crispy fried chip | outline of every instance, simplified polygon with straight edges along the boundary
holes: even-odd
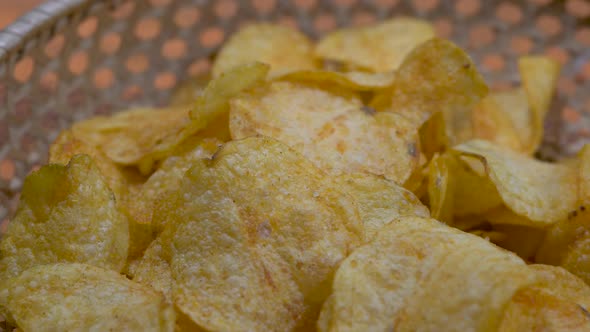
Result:
[[[62,264],[33,267],[17,277],[0,284],[0,305],[6,309],[12,322],[25,331],[152,331],[157,332],[174,330],[175,315],[172,306],[166,303],[163,296],[147,287],[133,282],[115,272],[84,264]]]
[[[133,258],[140,254],[149,244],[153,240],[151,227],[143,223],[139,217],[143,214],[146,213],[144,209],[136,209],[139,202],[135,200],[142,185],[146,179],[133,169],[123,167],[116,164],[110,159],[100,150],[96,147],[76,137],[71,130],[64,130],[50,147],[49,156],[49,163],[56,163],[67,164],[74,155],[79,154],[86,154],[90,156],[97,167],[105,178],[108,185],[115,195],[117,206],[119,210],[126,215],[129,222],[129,250],[128,257]]]
[[[177,208],[170,208],[170,218],[177,221],[166,226],[173,228],[171,246],[172,296],[177,307],[203,328],[210,330],[289,330],[297,326],[314,324],[321,304],[328,295],[330,282],[335,269],[364,236],[359,216],[353,199],[337,189],[337,185],[309,161],[280,142],[267,138],[249,138],[228,143],[209,161],[204,160],[194,165],[179,188],[177,198],[171,200]]]
[[[401,187],[390,181],[371,174],[356,173],[339,176],[335,178],[336,182],[341,185],[344,191],[349,193],[355,200],[358,206],[361,219],[364,226],[365,236],[367,240],[373,239],[377,235],[382,227],[387,224],[400,217],[410,216],[429,217],[430,214],[428,210],[413,193]]]
[[[62,262],[71,262],[84,263],[120,272],[126,261],[129,244],[128,220],[116,209],[115,199],[99,171],[87,155],[76,155],[66,167],[59,164],[50,164],[29,175],[25,181],[18,210],[0,244],[0,280],[19,275],[25,270],[34,266]]]
[[[207,85],[211,79],[210,75],[200,75],[198,76],[192,77],[178,86],[175,90],[171,98],[170,105],[173,106],[183,106],[190,105],[195,102]]]
[[[519,290],[506,309],[499,331],[536,331],[540,330],[547,331],[585,331],[590,329],[590,322],[587,309],[590,304],[590,288],[581,280],[561,268],[544,265],[531,265],[530,268],[536,273],[538,281],[535,285]]]
[[[567,217],[561,220],[548,230],[547,234],[536,258],[538,262],[546,264],[561,265],[571,249],[572,252],[568,259],[568,270],[582,278],[586,281],[590,283],[590,276],[583,276],[588,272],[583,272],[584,260],[588,260],[583,253],[585,249],[586,243],[590,237],[588,231],[590,228],[590,145],[585,145],[581,150],[573,161],[561,165],[575,170],[577,177],[577,205],[568,213]],[[579,241],[579,246],[575,243]],[[575,267],[578,266],[582,269]]]
[[[510,117],[511,114],[520,115],[518,114],[526,115],[528,112],[528,106],[524,103],[524,109],[508,107],[501,102],[509,102],[508,98],[504,98],[504,96],[511,96],[507,93],[495,94],[490,95],[483,99],[474,109],[472,113],[473,129],[473,137],[486,140],[515,151],[519,151],[523,150],[523,144],[527,144],[529,135],[527,131],[533,122],[529,122],[517,129],[515,125],[520,123],[514,123],[514,119]]]
[[[432,217],[451,225],[453,218],[454,196],[453,194],[455,190],[455,179],[452,175],[452,170],[455,164],[452,156],[448,154],[439,155],[437,154],[432,158],[428,168],[428,196]]]
[[[148,173],[152,168],[153,162],[166,156],[171,149],[191,135],[195,134],[201,127],[194,125],[188,115],[188,109],[184,107],[167,109],[135,109],[115,114],[111,117],[98,117],[76,123],[72,127],[73,134],[100,148],[108,158],[119,164],[130,165],[137,164],[146,166],[139,168],[144,173]]]
[[[557,80],[560,72],[560,64],[548,57],[538,56],[520,57],[518,64],[523,88],[526,93],[529,106],[531,111],[532,127],[532,134],[528,146],[530,152],[534,152],[541,142],[543,134],[545,117],[550,107],[552,99],[556,89]]]
[[[445,331],[493,331],[498,324],[504,307],[517,290],[534,282],[534,275],[518,257],[500,249],[479,238],[446,226],[435,220],[409,217],[400,219],[383,227],[380,233],[374,241],[355,250],[339,267],[334,278],[332,295],[323,307],[318,326],[321,331],[439,331],[443,325]]]
[[[498,239],[492,239],[492,242],[503,248],[515,253],[528,262],[534,261],[537,252],[542,242],[545,235],[545,230],[537,229],[526,226],[507,224],[495,224],[493,227],[494,231],[502,234],[503,236]]]
[[[314,83],[324,86],[338,85],[352,90],[363,91],[368,91],[386,88],[392,85],[395,79],[395,72],[373,73],[369,73],[357,71],[345,72],[339,72],[324,70],[302,70],[300,71],[294,71],[279,77],[278,79],[286,81]]]
[[[544,228],[566,218],[576,205],[576,196],[577,182],[575,170],[563,165],[542,162],[481,140],[474,140],[453,148],[465,155],[479,158],[484,165],[489,178],[494,184],[505,205],[516,214],[530,220],[530,227]]]
[[[386,21],[372,27],[343,29],[329,34],[318,43],[315,49],[315,54],[321,58],[335,61],[376,72],[384,72],[396,70],[408,54],[418,45],[434,36],[434,29],[428,22],[410,18],[399,18]]]
[[[157,237],[148,247],[141,258],[132,262],[128,271],[131,278],[136,282],[147,285],[160,292],[165,296],[167,300],[172,301],[172,287],[173,283],[170,265],[170,239],[172,228],[168,228]]]
[[[228,42],[224,44],[213,64],[212,71],[213,77],[219,77],[222,73],[241,65],[256,61],[268,64],[271,70],[269,75],[273,76],[295,70],[305,70],[319,68],[313,53],[313,44],[306,36],[297,31],[280,25],[264,23],[250,25],[242,29],[232,36]]]
[[[349,92],[323,89],[313,85],[305,85],[286,82],[274,82],[266,86],[258,88],[231,101],[230,128],[232,138],[237,139],[258,135],[270,136],[287,144],[307,157],[319,167],[333,174],[337,174],[362,171],[382,176],[403,185],[417,169],[420,158],[418,133],[416,127],[399,115],[388,113],[366,114],[358,96]]]

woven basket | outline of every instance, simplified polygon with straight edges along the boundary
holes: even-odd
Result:
[[[547,54],[564,64],[557,98],[548,119],[545,141],[540,152],[545,158],[574,153],[590,136],[590,118],[584,110],[590,110],[590,2],[583,0],[554,1],[542,0],[515,1],[471,0],[202,0],[141,0],[133,1],[111,0],[52,0],[32,11],[0,33],[0,232],[13,212],[24,177],[32,170],[45,162],[48,145],[61,130],[77,120],[100,114],[108,114],[136,105],[165,105],[175,84],[189,77],[207,72],[213,55],[231,33],[247,22],[265,20],[299,28],[314,38],[342,26],[364,26],[392,16],[416,16],[433,21],[439,35],[452,39],[469,52],[492,87],[501,89],[518,83],[517,57],[526,54]]]

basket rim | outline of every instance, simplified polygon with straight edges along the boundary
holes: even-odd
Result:
[[[77,14],[85,15],[93,7],[112,6],[121,0],[103,0],[99,1],[87,0],[46,0],[38,6],[18,18],[12,23],[0,31],[0,64],[19,60],[25,54],[27,49],[35,46],[35,42],[43,36],[51,38],[63,23],[64,18],[67,20]]]

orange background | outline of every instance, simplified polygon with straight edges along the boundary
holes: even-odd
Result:
[[[0,0],[0,29],[2,29],[13,21],[20,16],[40,4],[43,0]]]

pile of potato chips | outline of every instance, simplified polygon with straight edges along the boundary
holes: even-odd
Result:
[[[529,56],[519,59],[521,84],[505,91],[490,91],[469,57],[451,42],[437,38],[429,23],[404,17],[367,28],[338,30],[315,43],[297,31],[271,24],[254,24],[241,29],[225,44],[214,62],[210,79],[197,78],[180,88],[167,109],[134,109],[77,123],[60,135],[50,149],[50,164],[31,174],[24,183],[20,205],[0,243],[0,311],[5,329],[28,331],[522,331],[590,331],[590,147],[586,147],[574,158],[554,163],[535,160],[560,67],[547,57]]]

